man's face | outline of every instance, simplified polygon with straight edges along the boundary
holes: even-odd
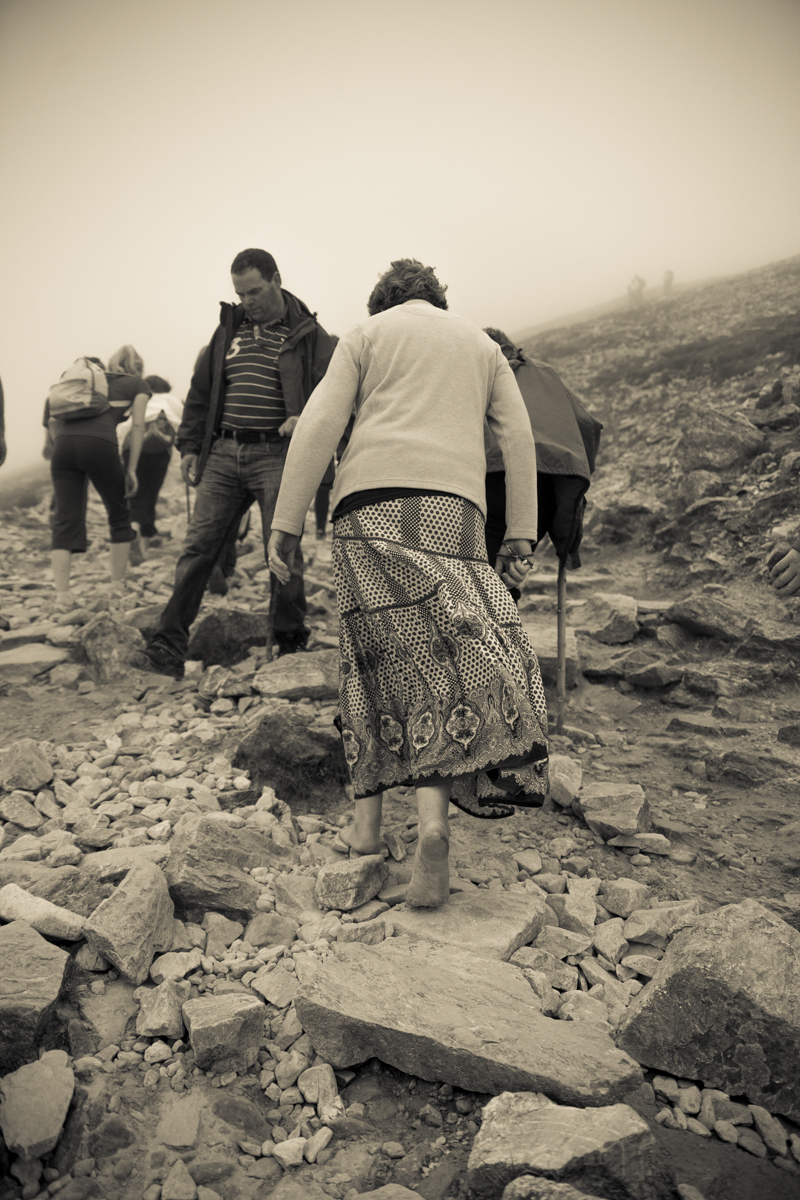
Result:
[[[240,274],[232,274],[232,282],[236,293],[242,303],[247,314],[255,324],[268,324],[283,315],[284,303],[280,287],[280,274],[276,271],[271,280],[267,281],[257,268],[251,268]]]

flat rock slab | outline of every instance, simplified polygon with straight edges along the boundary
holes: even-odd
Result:
[[[675,935],[651,980],[633,1000],[618,1030],[618,1044],[643,1064],[676,1076],[693,1079],[736,1096],[746,1095],[751,1102],[798,1122],[800,1115],[800,933],[752,899],[697,918],[693,926]]]
[[[443,907],[431,910],[408,908],[404,903],[392,909],[391,920],[397,935],[404,935],[413,941],[421,940],[455,947],[484,958],[507,961],[518,948],[534,941],[544,927],[546,914],[546,903],[537,897],[521,893],[477,890],[453,894]]]
[[[558,662],[556,622],[552,619],[533,619],[526,617],[522,622],[522,628],[527,635],[537,656],[543,681],[547,687],[555,687],[557,683]],[[568,626],[566,632],[566,684],[568,688],[577,687],[581,670],[581,663],[574,629]]]
[[[3,966],[0,982],[0,1060],[4,1071],[10,1071],[36,1057],[38,1048],[47,1035],[59,994],[70,962],[69,957],[64,951],[50,944],[25,922],[15,921],[0,928],[0,960]]]
[[[348,1067],[374,1057],[420,1078],[447,1082],[470,1091],[495,1093],[507,1090],[541,1091],[566,1103],[595,1106],[614,1102],[641,1083],[641,1069],[626,1055],[619,1052],[605,1033],[576,1023],[558,1022],[542,1015],[537,997],[517,967],[452,948],[395,937],[371,948],[358,943],[337,944],[336,955],[323,961],[297,958],[297,970],[301,987],[294,1003],[298,1017],[318,1053],[335,1067]]]
[[[267,697],[294,700],[305,698],[324,700],[337,700],[339,692],[339,652],[335,648],[296,655],[285,655],[270,663],[265,664],[257,673],[253,681],[254,690]]]
[[[0,651],[0,678],[31,677],[63,662],[69,657],[68,650],[41,643],[31,643]]]
[[[504,1094],[493,1098],[483,1110],[483,1120],[470,1153],[466,1183],[479,1196],[495,1197],[503,1187],[521,1175],[543,1175],[551,1179],[602,1186],[606,1195],[624,1196],[628,1200],[654,1200],[659,1194],[650,1175],[652,1154],[656,1144],[646,1122],[629,1106],[622,1104],[588,1110],[556,1105],[540,1094]]]
[[[28,1064],[5,1076],[0,1083],[0,1126],[6,1146],[24,1161],[31,1161],[49,1153],[58,1142],[74,1090],[74,1075],[65,1050],[51,1050],[44,1053],[39,1061]]]

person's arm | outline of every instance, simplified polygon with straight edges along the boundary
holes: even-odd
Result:
[[[139,393],[134,398],[131,409],[131,420],[132,420],[128,450],[129,455],[126,473],[126,483],[125,494],[126,498],[131,498],[136,495],[138,488],[137,468],[143,442],[145,429],[145,410],[150,397],[150,393]]]
[[[205,432],[208,407],[210,403],[213,378],[213,348],[219,334],[219,328],[198,359],[184,406],[175,444],[181,455],[181,473],[185,482],[193,485],[197,463]]]
[[[5,436],[4,405],[4,395],[1,380],[0,382],[0,467],[5,462],[7,451]]]
[[[537,536],[537,478],[535,445],[527,410],[512,371],[498,347],[496,358],[496,371],[487,413],[487,421],[502,451],[506,475],[506,540],[529,540],[535,544]]]

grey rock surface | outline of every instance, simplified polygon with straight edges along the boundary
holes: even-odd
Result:
[[[129,871],[112,895],[95,909],[86,925],[86,938],[93,950],[115,965],[124,978],[137,985],[145,981],[155,954],[168,950],[173,938],[174,908],[163,871],[155,864],[143,862]]]
[[[495,1092],[513,1088],[543,1091],[566,1102],[598,1106],[617,1099],[641,1080],[639,1067],[625,1055],[619,1055],[606,1034],[557,1022],[540,1014],[538,999],[518,968],[452,948],[395,937],[375,947],[347,943],[325,962],[297,962],[301,990],[295,1001],[298,1016],[319,1054],[336,1067],[348,1066],[374,1056],[411,1074],[476,1091]]]
[[[54,1149],[60,1137],[74,1089],[74,1073],[64,1050],[49,1050],[37,1061],[23,1066],[4,1076],[0,1082],[0,1126],[6,1146],[25,1162],[40,1158]]]
[[[743,1095],[769,1112],[800,1120],[800,1000],[800,933],[752,899],[729,905],[697,919],[692,927],[676,934],[652,978],[632,1002],[618,1032],[618,1044],[643,1064],[674,1075],[697,1080],[736,1096]]]
[[[0,992],[0,1061],[7,1072],[35,1058],[38,1050],[49,1034],[58,997],[67,977],[70,959],[64,951],[48,942],[25,922],[17,921],[0,927],[0,961],[3,965],[3,983]]]

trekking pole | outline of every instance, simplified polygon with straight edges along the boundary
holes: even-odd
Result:
[[[187,527],[191,519],[191,511],[190,492],[190,488],[187,480],[185,483],[186,508],[187,514]]]
[[[566,702],[566,559],[562,557],[559,561],[557,584],[557,709],[556,732],[560,735],[563,731]]]
[[[270,575],[271,594],[268,611],[266,650],[268,662],[273,662],[273,657],[274,620],[279,590],[282,586],[276,576]]]

